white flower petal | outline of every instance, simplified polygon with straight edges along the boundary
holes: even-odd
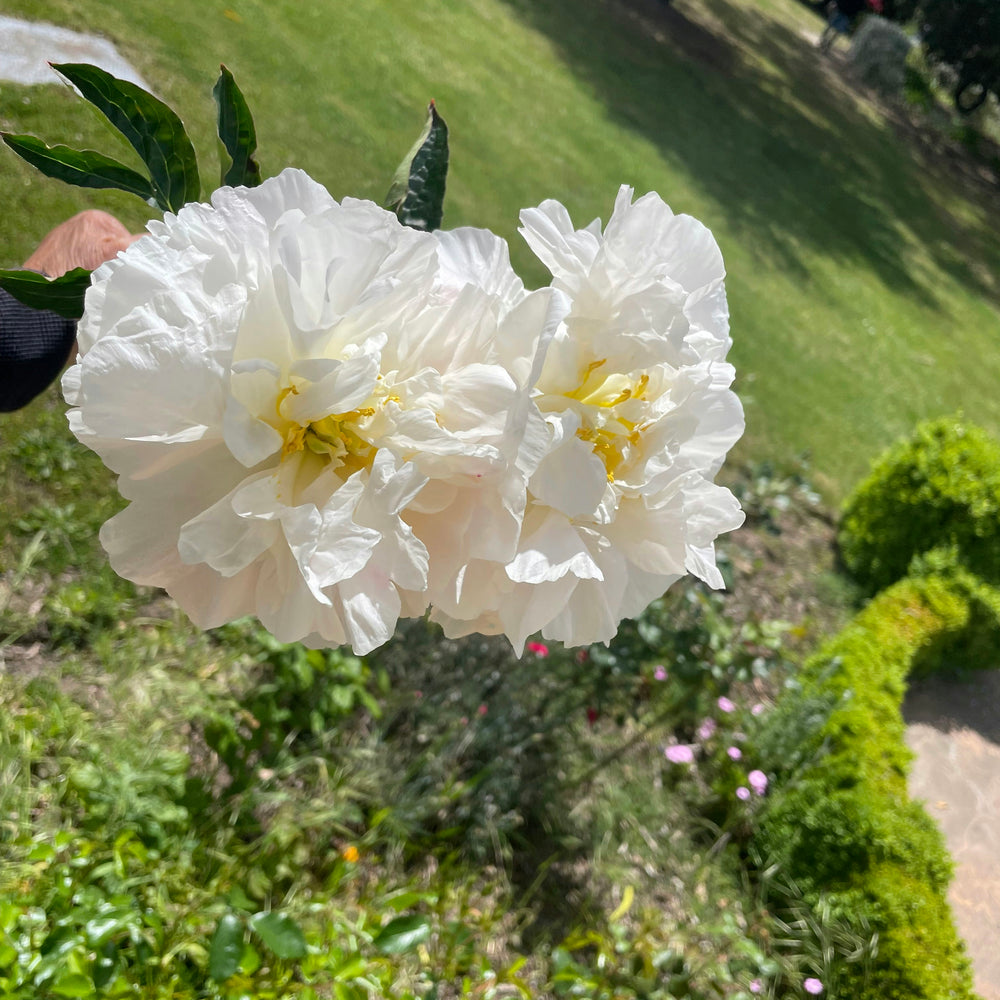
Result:
[[[517,555],[506,567],[507,575],[516,583],[531,583],[552,582],[568,575],[581,579],[603,580],[603,574],[594,560],[586,544],[569,520],[557,511],[549,511],[531,533],[522,538]]]

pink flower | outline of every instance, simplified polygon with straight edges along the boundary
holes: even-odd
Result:
[[[736,707],[732,701],[726,697],[723,696],[718,698],[717,705],[720,710],[725,713],[730,713],[734,711]]]
[[[658,681],[664,681],[668,678],[668,673],[663,665],[658,665],[654,670],[654,679]]]
[[[750,790],[744,786],[741,786],[736,789],[735,793],[736,797],[742,801],[746,801],[750,799]]]
[[[765,711],[765,705],[762,703],[756,703],[751,707],[751,712],[753,716],[758,716]]]
[[[666,748],[664,752],[667,759],[673,763],[678,764],[691,764],[694,760],[693,748],[689,745],[671,745]]]
[[[804,980],[803,987],[806,992],[812,995],[817,995],[823,992],[824,988],[822,982],[817,978],[811,977]]]
[[[488,707],[485,703],[479,705],[477,711],[479,716],[481,717],[486,715],[488,711]]]
[[[727,754],[732,760],[737,761],[741,759],[742,755],[742,751],[738,747],[734,746],[730,746],[727,750]]]
[[[762,981],[758,978],[756,978],[750,982],[749,986],[749,990],[751,993],[758,994],[762,992],[763,986]]]
[[[753,790],[758,795],[763,795],[768,787],[768,778],[761,770],[752,770],[747,777],[748,782]]]
[[[549,654],[549,647],[544,643],[532,641],[527,643],[528,650],[540,658],[546,658]]]
[[[587,649],[582,648],[577,651],[575,656],[576,662],[582,664],[587,662],[589,658],[589,653]],[[536,644],[540,646],[544,644]]]
[[[704,742],[710,739],[716,731],[717,725],[714,719],[708,718],[703,721],[696,732],[698,739]]]

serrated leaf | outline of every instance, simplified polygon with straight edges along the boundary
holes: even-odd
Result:
[[[431,934],[431,925],[428,918],[420,915],[409,915],[395,918],[385,925],[374,938],[373,943],[382,954],[399,954],[413,950],[428,939]]]
[[[244,949],[244,926],[239,917],[232,913],[226,913],[220,918],[210,944],[208,969],[210,977],[218,982],[225,981],[239,970]]]
[[[137,195],[145,200],[152,198],[154,193],[151,182],[136,171],[113,159],[91,150],[78,150],[62,145],[50,146],[33,136],[0,133],[4,142],[24,160],[34,166],[47,176],[78,186],[99,189],[119,189]]]
[[[255,913],[249,920],[250,928],[276,956],[283,959],[295,959],[303,957],[307,952],[306,940],[300,927],[287,915],[271,911]]]
[[[35,272],[24,270],[0,270],[0,287],[29,307],[41,310],[50,310],[68,319],[78,319],[83,315],[85,294],[90,284],[91,271],[81,268],[76,268],[55,279],[49,279]]]
[[[178,211],[185,203],[198,200],[201,191],[195,151],[180,119],[168,106],[135,84],[117,78],[97,67],[86,64],[65,63],[52,66],[74,85],[86,99],[96,106],[134,148],[149,171],[156,203],[163,210]]]
[[[222,185],[254,187],[261,183],[260,168],[253,158],[257,143],[255,127],[248,105],[233,76],[226,66],[221,65],[220,76],[213,89],[213,93],[218,109],[217,126],[219,137],[230,159],[228,169],[223,162],[221,178]]]
[[[441,227],[448,163],[448,127],[437,112],[435,104],[432,100],[428,108],[428,116],[423,131],[398,168],[387,196],[387,207],[394,212],[403,224],[418,230],[431,231]]]

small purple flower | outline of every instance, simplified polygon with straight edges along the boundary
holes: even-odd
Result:
[[[742,757],[742,752],[739,747],[734,746],[730,746],[727,750],[727,755],[734,761],[739,761]]]
[[[758,716],[765,711],[765,705],[762,703],[756,703],[751,707],[751,712],[753,716]]]
[[[749,985],[749,991],[754,994],[758,994],[762,992],[763,984],[759,978],[754,978]]]
[[[720,710],[725,713],[731,713],[735,710],[736,706],[731,700],[724,696],[717,699],[717,705]]]
[[[663,665],[657,665],[654,670],[654,679],[658,681],[664,681],[668,678],[668,673]]]
[[[749,789],[744,786],[741,786],[736,789],[735,793],[736,797],[742,801],[746,801],[750,799],[751,795]]]
[[[690,764],[694,762],[694,755],[692,747],[688,745],[671,745],[666,748],[664,752],[667,759],[673,763],[678,764]]]
[[[812,977],[805,979],[803,986],[806,992],[812,995],[817,995],[823,992],[824,987],[822,983],[818,978]]]
[[[748,774],[747,779],[749,784],[755,793],[760,796],[763,796],[768,786],[768,778],[761,770],[753,770]]]
[[[699,740],[704,741],[711,739],[715,732],[717,727],[715,719],[707,718],[701,724],[697,730],[696,734]]]

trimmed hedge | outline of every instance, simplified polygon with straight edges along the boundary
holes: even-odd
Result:
[[[912,438],[900,441],[876,462],[870,474],[845,502],[838,540],[844,566],[871,595],[905,577],[913,557],[942,546],[954,548],[962,564],[989,583],[1000,583],[1000,445],[982,429],[953,417],[921,423]]]
[[[786,696],[807,706],[825,698],[835,706],[797,759],[811,762],[778,774],[754,837],[759,856],[777,860],[814,904],[822,894],[838,912],[879,932],[878,953],[866,977],[860,966],[847,965],[837,995],[854,1000],[935,1000],[973,998],[970,968],[945,896],[953,867],[939,830],[920,804],[908,800],[906,777],[912,755],[905,744],[901,706],[908,674],[947,665],[958,652],[996,647],[1000,636],[1000,595],[955,565],[951,553],[930,557],[922,568],[925,575],[905,579],[876,597],[846,628],[803,666],[801,690]]]

